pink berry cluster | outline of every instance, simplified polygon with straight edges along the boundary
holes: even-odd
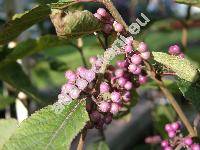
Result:
[[[185,57],[184,53],[183,53],[178,45],[174,45],[170,46],[168,50],[169,54],[177,56],[182,59]]]
[[[124,31],[124,27],[119,23],[115,21],[113,17],[103,8],[99,8],[95,14],[94,15],[95,17],[101,21],[104,25],[102,31],[107,34],[110,34],[113,30],[117,32],[122,32]]]
[[[162,145],[163,150],[172,150],[178,147],[183,148],[189,150],[200,150],[200,145],[196,143],[193,142],[192,138],[187,136],[188,137],[183,137],[183,135],[181,133],[181,126],[180,122],[173,122],[175,123],[167,124],[165,126],[165,131],[167,132],[169,139],[167,140],[163,140],[161,143],[161,147]]]

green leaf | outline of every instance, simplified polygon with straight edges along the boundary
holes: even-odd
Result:
[[[197,68],[193,65],[192,64],[190,61],[185,58],[186,59],[180,59],[180,58],[176,56],[172,56],[165,53],[159,52],[153,52],[154,60],[155,60],[160,63],[164,65],[176,73],[180,78],[190,82],[192,82],[196,81],[199,75],[198,74]]]
[[[109,148],[106,142],[101,140],[102,141],[98,141],[90,144],[86,147],[86,150],[109,150]]]
[[[187,4],[188,5],[200,7],[200,0],[175,0],[176,3]]]
[[[64,110],[60,114],[55,112],[58,106],[51,105],[39,111],[34,114],[29,118],[20,124],[20,126],[15,133],[5,145],[2,150],[9,150],[13,149],[18,150],[25,150],[29,149],[36,150],[64,150],[69,149],[72,141],[75,137],[84,127],[86,123],[89,119],[87,111],[85,109],[85,100],[75,100],[68,105],[64,106]]]
[[[15,102],[15,98],[11,97],[9,97],[5,96],[7,97],[0,95],[0,110],[4,109],[11,104]]]
[[[22,59],[23,57],[31,55],[38,52],[43,51],[50,48],[53,48],[61,46],[67,45],[67,41],[59,38],[57,36],[49,35],[45,35],[47,36],[43,36],[38,39],[30,39],[20,43],[10,52],[5,56],[4,57],[4,58],[0,60],[0,67],[9,63],[16,61],[18,59]],[[9,51],[11,50],[6,50]]]
[[[17,124],[18,124],[16,120],[14,119],[1,119],[0,122],[0,134],[1,132],[0,137],[0,149],[2,149],[4,144],[6,143],[15,131],[17,128]]]
[[[51,19],[56,29],[58,36],[69,39],[70,38],[75,37],[79,37],[86,34],[90,34],[101,30],[102,25],[98,19],[94,17],[94,15],[90,12],[86,10],[82,11],[66,12],[59,10],[54,10],[51,15]]]
[[[7,82],[8,83],[12,86],[16,88],[17,90],[22,91],[32,98],[38,102],[42,104],[46,103],[40,99],[43,99],[39,95],[36,89],[31,83],[30,79],[28,77],[24,72],[19,64],[15,63],[11,63],[11,64],[4,66],[0,68],[0,79]]]
[[[193,105],[197,110],[198,111],[200,111],[200,79],[199,79],[195,82],[189,82],[185,80],[178,78],[177,80],[177,84],[180,90],[183,94],[185,98],[191,101]]]
[[[20,14],[15,15],[11,21],[7,23],[3,29],[3,30],[0,31],[0,45],[2,45],[14,39],[20,34],[27,29],[33,25],[46,18],[51,12],[51,10],[49,6],[45,5],[41,5],[36,7],[31,10],[24,12],[26,13]]]

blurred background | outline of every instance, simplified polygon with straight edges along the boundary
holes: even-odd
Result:
[[[144,41],[148,43],[150,50],[167,52],[169,46],[176,43],[182,47],[182,49],[188,58],[193,61],[196,65],[200,66],[200,8],[175,3],[171,0],[114,0],[113,2],[126,22],[130,25],[142,12],[151,19],[150,24],[142,29],[140,34],[135,37],[138,40]],[[177,116],[164,97],[157,88],[155,82],[151,81],[148,84],[138,90],[139,95],[137,99],[138,104],[132,108],[132,113],[127,115],[120,119],[115,121],[109,126],[105,128],[105,137],[111,149],[116,150],[130,150],[159,149],[159,144],[160,137],[153,137],[158,135],[162,138],[166,137],[163,128],[165,123],[171,122],[177,120]],[[54,103],[57,99],[60,88],[66,81],[64,77],[64,72],[68,69],[74,69],[83,64],[81,58],[80,49],[73,45],[65,44],[45,49],[39,49],[37,54],[35,54],[18,61],[22,64],[25,71],[34,87],[36,87],[40,95],[46,99],[46,105]],[[8,103],[0,105],[0,118],[16,118],[21,121],[31,114],[42,107],[36,103],[26,98],[25,94],[15,92],[12,87],[0,80],[0,95],[12,97]],[[37,0],[0,0],[0,27],[5,23],[16,13],[21,13],[32,8],[37,5]],[[22,34],[21,34],[16,43],[25,42],[29,39],[36,39],[44,35],[51,34],[56,34],[55,30],[49,18],[33,26]],[[176,97],[183,108],[185,113],[192,121],[199,118],[198,114],[188,101],[185,100],[173,80],[166,80],[167,85]],[[87,61],[90,56],[104,53],[94,34],[82,37],[83,42],[81,48]],[[81,4],[76,7],[79,9],[87,9],[94,13],[98,8],[103,6],[96,3]],[[99,138],[99,133],[95,130],[91,130],[86,138],[88,143]],[[7,46],[11,48],[15,47],[16,42],[10,42]],[[0,49],[0,60],[3,56]],[[17,97],[18,101],[12,99]],[[87,149],[92,149],[90,145]]]

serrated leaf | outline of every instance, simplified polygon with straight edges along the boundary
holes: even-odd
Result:
[[[188,5],[200,7],[200,0],[175,0],[176,3],[187,4]]]
[[[20,91],[22,91],[35,100],[40,103],[43,104],[45,103],[39,95],[36,89],[31,83],[30,79],[28,77],[24,72],[20,65],[16,63],[11,63],[11,64],[4,66],[0,68],[0,80],[2,80],[8,83],[15,88]]]
[[[11,104],[15,102],[15,98],[6,96],[0,95],[0,110],[4,109]]]
[[[70,38],[75,37],[79,37],[86,34],[90,34],[101,30],[101,27],[102,25],[98,19],[94,17],[92,13],[86,10],[82,11],[66,12],[59,10],[54,10],[51,15],[51,19],[56,29],[57,35],[61,37],[69,39]]]
[[[18,124],[16,120],[14,119],[1,119],[0,122],[0,134],[1,132],[0,137],[0,148],[1,150],[3,146],[8,140],[15,131],[17,128],[17,124]]]
[[[29,118],[22,123],[16,132],[6,144],[3,148],[3,150],[9,150],[13,149],[18,150],[25,150],[29,149],[34,150],[68,150],[72,141],[75,137],[84,127],[86,123],[89,119],[87,112],[85,109],[85,100],[76,100],[64,107],[64,109],[60,114],[56,113],[53,107],[56,107],[51,105],[39,111],[34,114]]]
[[[180,78],[190,82],[194,82],[198,77],[199,76],[198,73],[197,69],[190,61],[185,58],[186,59],[180,59],[179,57],[166,54],[167,53],[157,52],[153,52],[154,60],[155,60],[160,63],[168,67],[173,71],[177,74],[176,75],[180,77]]]
[[[41,51],[51,48],[60,47],[58,46],[63,46],[67,45],[67,41],[62,39],[60,39],[56,36],[50,35],[47,35],[43,36],[38,39],[29,39],[20,43],[11,51],[12,50],[7,50],[7,55],[4,56],[4,58],[0,59],[0,67],[12,62],[17,61],[15,60],[20,59],[26,56],[28,56]],[[5,51],[4,52],[5,54]]]
[[[106,142],[101,140],[102,141],[98,141],[90,144],[86,147],[86,150],[109,150],[109,148]]]
[[[184,97],[192,102],[193,106],[198,110],[196,111],[200,111],[200,79],[199,79],[195,82],[189,82],[185,80],[178,78],[177,80],[177,84]]]
[[[45,5],[41,5],[36,7],[31,10],[27,11],[26,12],[22,14],[18,14],[14,16],[12,20],[8,22],[5,26],[0,32],[0,45],[4,44],[14,39],[21,33],[33,25],[46,18],[51,12],[51,10],[49,6]]]

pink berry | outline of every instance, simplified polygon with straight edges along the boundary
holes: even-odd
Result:
[[[122,69],[117,69],[115,72],[115,76],[118,78],[123,76],[124,74],[124,70]]]
[[[126,66],[126,62],[124,61],[117,61],[117,66],[120,68],[124,68]]]
[[[174,138],[176,136],[176,132],[172,131],[170,131],[169,130],[168,135],[170,138]]]
[[[70,83],[66,83],[68,84],[63,85],[61,91],[61,93],[65,94],[70,92],[72,88],[76,87],[72,84]]]
[[[136,70],[132,72],[134,75],[139,75],[140,74],[142,70],[140,66],[137,66]]]
[[[130,64],[128,68],[130,72],[135,72],[137,70],[137,66],[134,64]]]
[[[93,81],[95,79],[96,75],[96,73],[91,70],[87,70],[85,73],[85,78],[89,83]]]
[[[130,46],[132,46],[133,42],[133,38],[132,37],[128,37],[126,40],[126,44]]]
[[[121,96],[119,92],[112,92],[111,95],[111,100],[116,103],[119,103],[121,100]]]
[[[146,83],[148,79],[147,76],[145,76],[139,75],[139,83],[141,84],[145,84]]]
[[[117,81],[120,87],[124,87],[127,81],[128,80],[123,77],[120,77]]]
[[[89,62],[92,64],[96,63],[97,59],[98,58],[94,56],[89,58]]]
[[[131,90],[133,88],[133,84],[129,81],[128,80],[124,86],[125,89],[127,90]]]
[[[161,142],[161,146],[164,147],[168,147],[169,146],[169,142],[166,140],[165,140]]]
[[[65,105],[66,104],[67,104],[72,101],[72,99],[69,95],[63,94],[59,94],[58,97],[58,102]]]
[[[124,97],[122,97],[125,102],[129,102],[131,99],[131,93],[128,91],[126,91],[123,96]]]
[[[111,25],[109,24],[105,24],[103,28],[103,32],[106,32],[104,33],[109,34],[112,30],[113,29]]]
[[[185,54],[184,53],[180,53],[179,56],[180,59],[184,59],[185,58]]]
[[[170,46],[168,52],[172,55],[177,55],[181,53],[180,47],[177,45],[172,45],[174,46]]]
[[[97,11],[97,13],[104,17],[107,17],[108,15],[107,11],[103,8],[99,8]]]
[[[110,88],[111,87],[107,84],[109,83],[104,82],[100,84],[100,93],[105,93],[109,92]]]
[[[180,127],[180,126],[178,122],[175,122],[171,124],[171,128],[175,131],[176,131],[181,128]]]
[[[120,111],[121,107],[116,103],[112,103],[111,106],[110,112],[115,115],[116,114]]]
[[[132,52],[133,49],[131,45],[127,45],[126,47],[125,45],[125,52],[128,53]]]
[[[115,21],[113,24],[114,28],[116,32],[122,32],[124,28],[123,27],[121,24]]]
[[[81,90],[83,90],[87,87],[88,83],[87,81],[81,78],[78,78],[76,81],[76,83],[77,87]]]
[[[95,12],[94,17],[95,17],[100,20],[102,20],[102,16],[100,14],[96,13]]]
[[[191,147],[192,150],[200,150],[200,145],[195,143],[196,144],[192,144]]]
[[[132,63],[136,65],[137,65],[141,64],[142,60],[142,59],[139,55],[135,54],[131,57],[131,59]]]
[[[76,74],[72,71],[66,71],[65,73],[65,77],[70,81],[75,81],[76,79]]]
[[[110,109],[110,104],[107,102],[102,102],[99,106],[99,110],[101,110],[103,112],[108,112]]]
[[[146,60],[150,59],[151,55],[151,53],[149,52],[143,52],[139,55],[145,60]]]
[[[139,43],[138,50],[138,51],[142,53],[147,51],[148,49],[148,47],[146,43],[143,42]]]
[[[165,131],[168,132],[173,131],[173,129],[171,125],[172,124],[166,124],[165,127]]]
[[[77,99],[80,95],[81,91],[76,87],[72,88],[69,92],[69,96],[74,99]]]
[[[163,149],[165,150],[173,150],[172,147],[168,146]]]
[[[184,144],[185,144],[189,146],[193,144],[193,142],[192,138],[188,137],[187,137],[185,138],[184,139]]]

